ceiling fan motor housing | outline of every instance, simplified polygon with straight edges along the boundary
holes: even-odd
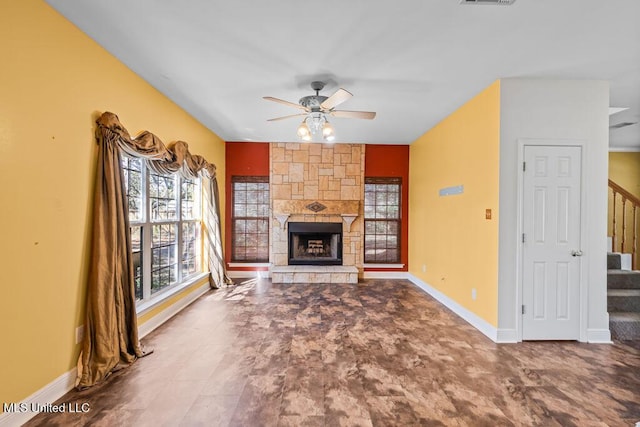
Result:
[[[304,107],[308,108],[312,111],[320,111],[322,102],[323,102],[329,97],[318,95],[311,95],[303,97],[299,100],[299,104]]]
[[[321,81],[313,81],[310,86],[317,94],[303,97],[299,100],[299,104],[311,110],[311,112],[318,112],[322,110],[321,104],[329,97],[319,95],[319,91],[325,87],[325,83]]]

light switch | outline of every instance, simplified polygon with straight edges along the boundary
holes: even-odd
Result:
[[[491,220],[492,218],[492,210],[490,209],[486,209],[485,213],[485,217],[487,220]]]

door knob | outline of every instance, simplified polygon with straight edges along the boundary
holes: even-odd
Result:
[[[580,250],[572,250],[571,253],[572,256],[575,257],[579,257],[583,255],[583,252]]]

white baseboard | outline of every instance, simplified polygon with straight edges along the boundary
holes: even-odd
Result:
[[[174,316],[209,290],[210,286],[208,281],[206,281],[198,288],[189,294],[147,321],[138,327],[138,331],[139,339],[141,339]]]
[[[521,341],[516,329],[497,329],[497,341],[495,342],[502,343],[516,343]]]
[[[611,335],[609,329],[587,329],[587,342],[589,343],[612,344]]]
[[[408,277],[410,281],[433,297],[463,319],[473,326],[490,339],[495,342],[498,342],[498,332],[497,328],[467,309],[462,306],[455,301],[444,294],[410,273],[409,272]]]
[[[363,279],[407,279],[409,273],[402,271],[363,271]]]
[[[24,408],[24,411],[18,410],[15,412],[7,412],[0,414],[0,427],[13,427],[21,425],[40,413],[31,411],[32,403],[36,408],[37,404],[42,405],[53,403],[69,391],[74,387],[78,369],[75,368],[63,374],[44,387],[20,402],[17,402],[17,408]],[[9,404],[10,402],[1,402]]]

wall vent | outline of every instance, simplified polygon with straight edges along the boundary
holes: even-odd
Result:
[[[516,1],[514,0],[460,0],[460,4],[477,5],[502,5],[506,6],[511,5]]]

